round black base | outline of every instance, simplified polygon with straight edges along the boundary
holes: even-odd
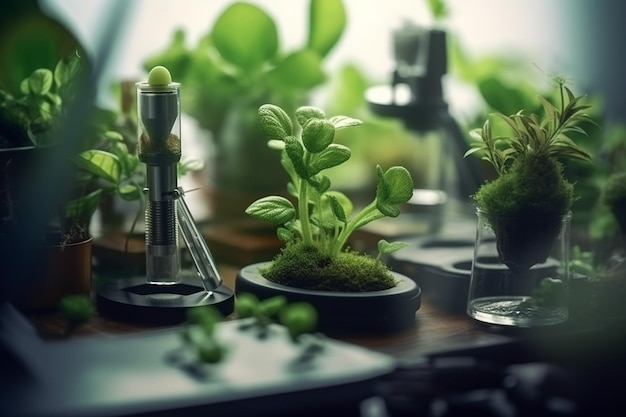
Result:
[[[332,336],[363,336],[394,333],[406,330],[415,325],[416,313],[421,304],[421,290],[414,281],[404,275],[393,273],[398,283],[396,287],[387,290],[366,292],[337,292],[308,290],[286,286],[272,282],[266,279],[259,273],[258,268],[267,264],[262,262],[243,267],[237,274],[235,285],[235,290],[237,294],[248,292],[254,294],[260,299],[264,299],[279,295],[285,296],[289,302],[308,302],[315,306],[319,314],[318,330]]]
[[[159,285],[146,283],[146,277],[137,277],[128,279],[120,279],[102,286],[97,289],[96,303],[98,311],[102,316],[115,320],[157,325],[172,325],[181,323],[186,320],[186,313],[188,309],[200,306],[214,306],[224,315],[230,315],[234,310],[234,292],[223,284],[217,288],[209,296],[197,279],[184,279],[173,285]]]

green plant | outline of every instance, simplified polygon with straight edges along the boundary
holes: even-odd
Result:
[[[102,198],[107,195],[116,195],[124,200],[141,202],[136,213],[140,214],[144,203],[143,188],[145,181],[145,171],[142,166],[137,155],[129,152],[128,147],[121,135],[114,131],[101,132],[100,139],[95,148],[86,150],[71,158],[77,169],[74,176],[74,183],[77,189],[77,196],[65,201],[62,214],[66,223],[83,225],[87,232],[90,219],[100,205]]]
[[[234,2],[222,11],[206,34],[195,47],[188,48],[185,42],[185,34],[181,28],[175,33],[171,44],[163,51],[146,60],[145,65],[146,71],[157,65],[165,65],[185,88],[182,104],[183,110],[198,120],[201,126],[215,133],[217,142],[221,139],[219,134],[231,109],[241,101],[258,108],[258,101],[278,101],[291,106],[302,95],[324,81],[325,77],[322,65],[323,58],[331,51],[342,35],[346,20],[345,11],[341,0],[311,0],[309,8],[309,26],[305,44],[288,53],[284,51],[280,39],[277,24],[269,14],[255,4],[240,1]]]
[[[543,97],[539,97],[545,113],[543,119],[533,113],[529,115],[521,111],[509,116],[500,114],[487,118],[481,129],[471,130],[470,135],[474,142],[464,156],[475,155],[492,164],[497,176],[494,180],[482,184],[473,197],[496,235],[498,253],[501,261],[514,271],[525,271],[533,265],[545,261],[552,247],[553,238],[560,229],[563,216],[567,216],[571,210],[574,186],[565,178],[561,160],[566,158],[588,161],[592,158],[583,148],[575,144],[571,137],[574,134],[587,134],[579,123],[592,121],[584,110],[590,107],[581,103],[583,96],[576,97],[561,79],[559,83],[560,100],[557,107]],[[497,121],[501,122],[498,133],[495,125]]]
[[[209,176],[218,196],[213,209],[216,218],[243,215],[243,209],[260,194],[277,192],[287,179],[278,162],[279,154],[267,148],[256,122],[256,112],[259,106],[268,102],[280,104],[291,116],[298,105],[305,104],[311,92],[327,80],[323,62],[342,36],[346,23],[346,15],[342,0],[309,0],[308,22],[301,22],[305,32],[303,44],[292,47],[280,37],[279,22],[265,10],[252,2],[236,1],[224,8],[196,45],[188,46],[182,29],[175,33],[171,44],[162,52],[156,54],[145,61],[145,69],[151,68],[155,65],[165,65],[182,85],[181,104],[182,111],[194,118],[200,127],[207,130],[214,145],[215,163],[210,166]],[[258,159],[272,161],[263,175],[253,175]]]
[[[575,97],[571,90],[559,80],[560,100],[559,107],[555,106],[543,97],[539,97],[546,115],[542,120],[535,114],[526,114],[522,111],[509,116],[498,113],[494,114],[504,123],[503,130],[509,128],[502,134],[494,133],[494,121],[492,117],[487,118],[481,129],[474,129],[469,133],[474,142],[464,156],[475,154],[492,165],[497,175],[496,179],[481,186],[474,197],[480,208],[494,215],[509,216],[529,211],[547,214],[565,215],[570,209],[573,199],[573,186],[565,179],[560,159],[569,158],[591,161],[591,156],[583,148],[575,144],[571,137],[572,133],[587,134],[578,124],[591,120],[587,114],[582,111],[590,107],[581,103],[583,96]]]
[[[381,254],[392,252],[404,246],[402,242],[390,243],[383,240],[379,243],[379,253],[376,259],[347,250],[346,246],[352,233],[364,225],[384,217],[397,217],[400,213],[400,206],[411,198],[413,191],[413,182],[409,172],[402,166],[393,166],[385,171],[377,165],[377,186],[375,200],[353,214],[354,207],[351,201],[345,194],[331,189],[331,181],[321,172],[342,164],[350,158],[350,148],[333,142],[336,130],[360,125],[362,121],[344,116],[335,116],[327,119],[322,110],[311,106],[300,106],[295,113],[297,121],[301,128],[300,136],[295,136],[292,121],[283,109],[273,104],[264,104],[258,110],[260,128],[267,137],[271,146],[281,149],[281,162],[290,179],[287,189],[296,201],[296,206],[284,196],[267,196],[253,202],[245,211],[248,215],[276,226],[279,238],[286,242],[286,246],[264,273],[267,279],[288,282],[297,286],[362,291],[394,286],[393,279],[380,259]]]
[[[91,118],[77,154],[69,156],[69,162],[74,168],[69,183],[59,186],[63,193],[51,223],[58,232],[46,235],[46,241],[56,244],[77,242],[89,237],[89,222],[104,195],[116,194],[127,200],[142,200],[143,173],[139,169],[139,158],[130,153],[121,135],[112,129],[116,114],[112,111],[94,107],[91,113]],[[21,146],[48,147],[56,146],[57,134],[62,123],[72,123],[67,110],[74,97],[76,88],[85,75],[82,57],[77,52],[60,60],[53,69],[39,68],[21,82],[19,96],[12,95],[6,90],[0,90],[0,146],[10,147]],[[17,218],[11,220],[18,223],[30,220]]]
[[[0,147],[10,147],[40,145],[49,144],[55,127],[61,121],[66,104],[72,99],[77,82],[82,75],[79,56],[77,52],[60,60],[53,70],[46,68],[37,69],[20,83],[19,90],[21,95],[15,95],[4,89],[0,89]]]

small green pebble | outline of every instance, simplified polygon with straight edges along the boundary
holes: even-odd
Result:
[[[172,82],[172,78],[170,73],[168,69],[162,66],[155,66],[150,70],[148,77],[148,84],[153,85],[167,85]]]

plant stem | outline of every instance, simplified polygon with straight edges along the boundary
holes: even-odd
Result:
[[[308,201],[308,182],[304,179],[300,179],[300,183],[298,201],[298,213],[301,225],[304,244],[308,245],[312,244],[312,237],[310,224],[309,220]]]
[[[374,201],[364,208],[354,217],[349,221],[347,223],[335,241],[331,249],[331,256],[334,256],[338,254],[346,243],[352,232],[358,227],[362,226],[361,222],[365,217],[377,209]]]

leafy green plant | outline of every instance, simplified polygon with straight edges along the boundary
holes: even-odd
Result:
[[[464,156],[475,155],[490,163],[494,168],[497,176],[493,181],[482,184],[473,197],[495,233],[500,260],[512,270],[524,271],[537,263],[545,261],[551,249],[553,238],[560,229],[562,218],[570,213],[573,200],[573,185],[565,178],[561,161],[566,158],[588,161],[592,158],[584,149],[575,144],[570,135],[588,133],[579,125],[592,119],[583,111],[590,107],[581,103],[582,96],[576,97],[561,79],[559,83],[560,101],[556,106],[543,97],[539,97],[545,113],[544,118],[521,111],[509,116],[500,114],[487,118],[481,129],[471,131],[472,145]],[[497,134],[495,120],[501,121]]]
[[[95,107],[78,154],[70,156],[69,161],[74,167],[70,183],[60,186],[65,191],[51,223],[60,231],[46,235],[46,243],[70,243],[84,240],[90,236],[88,228],[90,219],[98,207],[103,196],[109,194],[116,194],[127,200],[139,200],[143,199],[142,186],[144,180],[138,157],[130,153],[121,135],[111,129],[116,116],[115,112]],[[85,71],[82,59],[77,52],[60,60],[53,69],[39,68],[21,82],[19,97],[0,89],[0,133],[1,145],[10,147],[21,146],[52,147],[61,123],[72,123],[67,114],[68,104],[73,100],[75,91]],[[28,219],[17,219],[6,220],[20,224]],[[19,217],[21,213],[15,213],[14,217]]]
[[[181,28],[175,33],[171,43],[165,50],[146,60],[145,65],[146,71],[157,65],[165,65],[185,88],[185,93],[182,98],[182,110],[197,119],[201,126],[215,133],[217,142],[221,140],[220,132],[228,114],[237,103],[246,103],[257,108],[264,101],[282,102],[284,107],[324,81],[323,58],[329,54],[341,37],[346,23],[345,9],[341,0],[310,0],[307,38],[304,44],[292,51],[284,52],[279,35],[277,22],[262,8],[252,3],[239,1],[233,3],[223,10],[198,44],[190,48],[185,43],[185,34]]]
[[[536,114],[525,114],[522,110],[509,116],[498,113],[494,114],[504,123],[504,134],[496,134],[493,117],[488,117],[481,129],[474,129],[469,133],[473,141],[465,156],[475,154],[493,166],[499,178],[482,186],[474,196],[480,208],[495,215],[510,215],[535,208],[547,213],[566,214],[571,207],[573,199],[573,186],[564,179],[560,159],[569,158],[590,161],[591,157],[586,150],[575,144],[571,137],[572,133],[587,134],[578,124],[592,121],[584,111],[588,106],[581,103],[583,96],[575,97],[571,90],[559,81],[560,99],[559,107],[555,106],[543,97],[539,97],[546,115],[542,120]]]
[[[210,166],[210,181],[217,195],[213,210],[216,217],[243,216],[243,209],[261,193],[276,192],[288,180],[278,162],[279,154],[267,148],[256,121],[258,106],[269,102],[278,104],[291,115],[297,106],[306,103],[311,92],[326,81],[327,75],[324,69],[324,61],[341,38],[346,24],[346,14],[342,0],[309,0],[308,21],[302,23],[304,41],[300,45],[290,46],[280,36],[278,20],[265,10],[252,2],[236,1],[224,8],[197,44],[188,46],[182,29],[176,32],[170,45],[144,62],[146,70],[158,64],[166,66],[182,85],[181,104],[182,111],[194,118],[200,127],[207,130],[214,145],[215,163]],[[271,161],[263,175],[253,175],[259,160]]]
[[[353,275],[353,284],[360,286],[369,281],[373,285],[393,286],[393,279],[380,259],[381,253],[389,253],[402,247],[403,243],[389,243],[383,240],[379,244],[379,256],[375,259],[346,250],[346,246],[352,233],[361,227],[383,217],[397,217],[400,213],[400,206],[412,197],[413,183],[410,173],[404,167],[394,166],[386,170],[377,165],[377,184],[376,195],[373,201],[354,214],[352,201],[344,194],[331,189],[331,181],[321,172],[345,163],[351,156],[350,148],[333,142],[336,130],[360,125],[362,121],[345,116],[326,117],[321,109],[310,106],[299,107],[294,114],[302,132],[296,137],[291,119],[283,109],[273,104],[264,104],[258,110],[260,128],[269,140],[270,145],[281,150],[281,162],[290,179],[287,188],[297,204],[282,196],[267,196],[253,202],[245,211],[248,215],[276,226],[279,238],[286,242],[286,246],[264,275],[269,279],[297,279],[299,286],[319,285],[323,282],[331,288],[341,280],[332,276]],[[320,277],[319,273],[328,273],[328,280]],[[386,283],[382,284],[381,275],[388,278]],[[352,288],[353,291],[368,290]],[[307,275],[311,281],[307,283]]]
[[[82,75],[79,54],[75,53],[60,60],[53,70],[46,68],[37,69],[19,84],[20,96],[12,95],[8,90],[0,89],[0,147],[7,147],[41,145],[50,144],[51,134],[56,126],[62,119],[65,104],[72,99],[77,82]]]

